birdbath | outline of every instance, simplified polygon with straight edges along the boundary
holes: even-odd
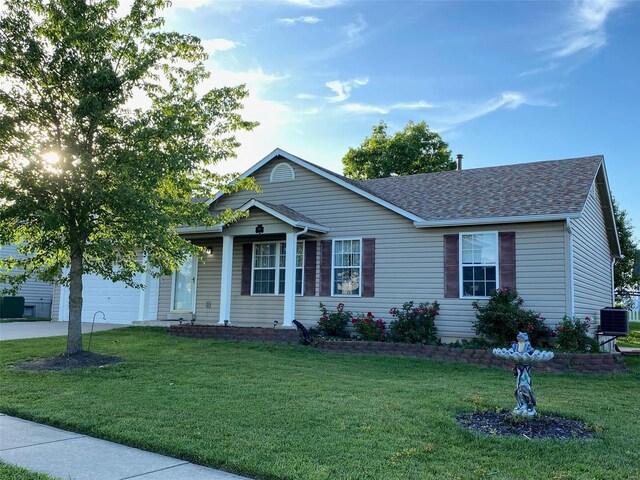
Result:
[[[511,348],[497,348],[493,349],[493,354],[500,358],[512,361],[515,365],[514,374],[516,377],[516,384],[515,397],[517,401],[517,405],[513,412],[514,415],[527,416],[535,416],[536,412],[535,407],[537,403],[531,387],[531,369],[535,364],[551,360],[554,356],[554,352],[534,350],[528,340],[528,334],[520,332],[517,337],[517,343],[513,343]]]

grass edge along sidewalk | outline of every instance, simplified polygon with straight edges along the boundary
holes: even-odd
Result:
[[[640,455],[640,376],[636,374],[591,377],[534,373],[540,412],[587,421],[596,434],[594,440],[532,441],[525,438],[475,435],[456,426],[456,413],[513,407],[513,376],[507,371],[408,358],[330,355],[300,346],[228,342],[169,337],[161,329],[135,328],[94,333],[92,351],[124,358],[124,362],[106,367],[56,373],[18,371],[10,365],[27,358],[60,354],[64,347],[64,338],[56,338],[5,342],[0,350],[1,377],[0,411],[13,415],[248,476],[266,479],[386,478],[532,478],[636,478]],[[515,460],[512,452],[525,452]]]

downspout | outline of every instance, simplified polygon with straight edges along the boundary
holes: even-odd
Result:
[[[615,270],[616,258],[612,256],[611,267],[611,296],[612,304],[611,302],[612,308],[615,304]]]
[[[566,313],[571,317],[574,317],[575,312],[574,269],[574,257],[573,238],[570,218],[566,217],[566,230],[567,234],[566,247],[568,254],[568,268],[569,272],[568,279],[568,296],[569,312]]]

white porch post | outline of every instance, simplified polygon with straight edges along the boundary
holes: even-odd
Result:
[[[295,318],[295,292],[296,268],[297,236],[295,232],[288,232],[286,236],[285,274],[284,307],[283,326],[292,326]]]
[[[222,236],[222,261],[221,276],[220,299],[219,324],[224,324],[225,320],[230,321],[231,293],[232,266],[233,248],[233,236]]]

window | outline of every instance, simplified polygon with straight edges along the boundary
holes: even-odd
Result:
[[[271,243],[254,243],[253,271],[253,294],[284,294],[285,284],[286,242],[273,242]],[[297,242],[296,262],[295,295],[302,295],[303,275],[304,247],[304,242]]]
[[[498,261],[498,237],[496,232],[484,233],[462,234],[460,243],[462,295],[464,297],[488,297],[491,291],[498,287],[497,279]]]
[[[171,310],[174,312],[193,312],[195,306],[196,278],[197,259],[191,256],[188,256],[178,271],[174,271],[172,286],[172,297]]]
[[[348,240],[334,240],[333,247],[333,258],[332,275],[333,295],[349,295],[360,296],[361,262],[361,239],[350,239]]]

